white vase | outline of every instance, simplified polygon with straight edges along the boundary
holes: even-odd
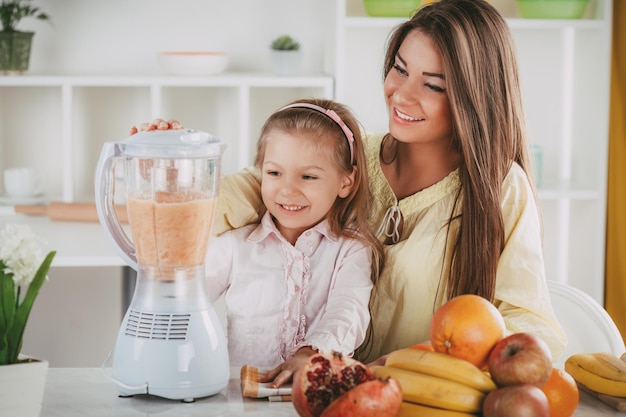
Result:
[[[301,56],[299,49],[295,51],[277,50],[271,50],[272,65],[274,73],[277,75],[284,76],[296,75],[299,71]]]
[[[44,394],[45,383],[49,364],[46,360],[41,360],[21,355],[20,358],[21,362],[9,365],[0,365],[0,416],[39,417]]]

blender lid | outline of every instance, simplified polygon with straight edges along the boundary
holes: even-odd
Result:
[[[221,156],[226,146],[225,144],[216,137],[208,133],[192,129],[182,129],[178,130],[159,130],[139,132],[118,143],[118,145],[123,153],[128,156],[148,158],[162,158],[166,159],[179,158],[208,158]]]

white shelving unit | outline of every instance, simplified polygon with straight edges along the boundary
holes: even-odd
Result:
[[[612,0],[591,0],[584,18],[575,20],[525,19],[518,17],[514,0],[493,0],[492,2],[506,17],[517,45],[530,143],[540,146],[543,156],[542,181],[539,185],[539,196],[544,218],[546,271],[548,279],[571,283],[602,303],[604,298],[604,272],[609,93],[610,81],[610,52],[612,21]],[[387,112],[382,91],[382,64],[387,36],[404,19],[367,17],[361,0],[336,0],[335,5],[335,29],[328,37],[337,41],[326,67],[335,77],[335,98],[351,106],[367,130],[380,133],[387,130]]]
[[[177,115],[187,126],[209,131],[228,143],[229,148],[224,158],[224,172],[232,172],[249,164],[260,125],[266,116],[282,103],[300,96],[314,96],[333,97],[333,78],[324,75],[314,76],[280,77],[266,74],[242,73],[226,73],[218,76],[202,77],[153,76],[38,76],[0,77],[0,139],[3,151],[0,166],[25,165],[40,167],[46,179],[45,190],[49,196],[68,202],[93,198],[93,171],[103,142],[121,139],[133,124],[166,115]],[[30,125],[25,125],[24,113],[30,115]],[[45,120],[46,127],[31,123]]]

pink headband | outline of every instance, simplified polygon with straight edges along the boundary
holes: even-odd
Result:
[[[354,157],[354,151],[353,149],[354,137],[353,133],[343,121],[336,112],[331,109],[326,109],[320,106],[308,103],[294,103],[281,108],[277,111],[280,111],[291,108],[306,108],[314,110],[326,115],[339,125],[344,133],[346,137],[349,144],[350,152],[350,158],[351,164],[355,164]]]

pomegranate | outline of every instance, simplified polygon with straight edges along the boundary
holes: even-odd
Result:
[[[376,379],[372,372],[363,364],[354,359],[345,356],[337,352],[330,353],[318,353],[310,357],[303,367],[295,373],[292,386],[292,401],[296,410],[301,417],[319,417],[325,409],[331,402],[358,385]]]
[[[378,417],[383,416],[390,417],[394,417],[399,415],[403,400],[401,387],[395,379],[388,378],[386,379],[376,379],[362,383],[351,389],[333,401],[322,413],[320,417],[338,417],[347,416],[370,417]]]

